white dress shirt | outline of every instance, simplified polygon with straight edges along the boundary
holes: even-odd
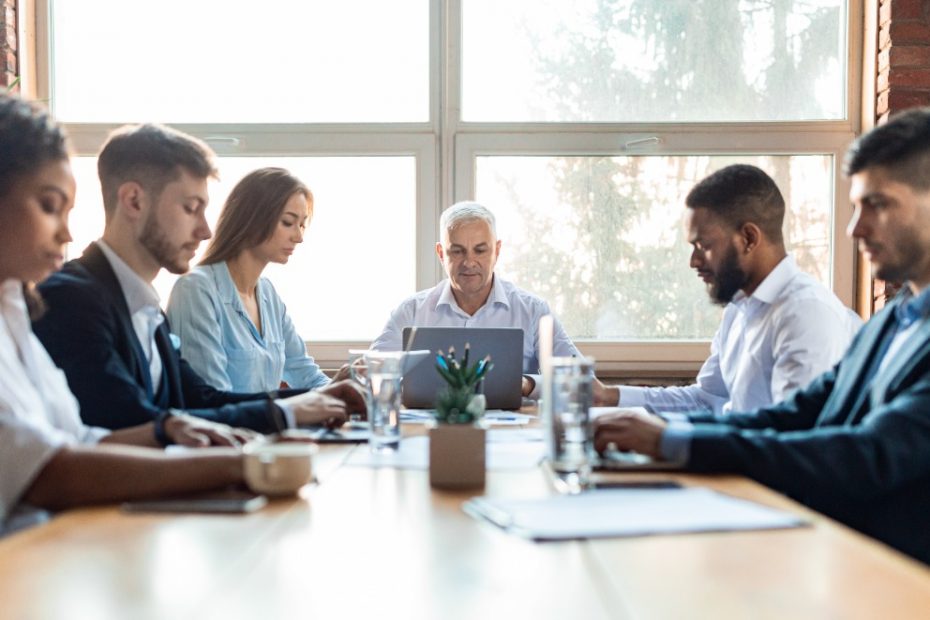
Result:
[[[125,297],[135,332],[148,361],[153,393],[157,393],[162,377],[163,364],[155,340],[155,332],[164,320],[160,307],[160,298],[154,287],[143,279],[110,248],[101,238],[97,243],[104,254],[113,270]]]
[[[434,287],[419,292],[403,301],[392,313],[382,333],[371,345],[371,349],[389,351],[402,349],[402,332],[405,327],[507,327],[522,328],[524,332],[523,359],[523,372],[534,379],[536,386],[531,396],[536,395],[540,389],[538,342],[538,324],[541,317],[552,313],[547,303],[539,297],[523,290],[495,275],[488,299],[472,316],[460,308],[453,295],[450,282],[447,278]],[[565,332],[559,321],[554,318],[553,333],[553,356],[582,356],[579,351]]]
[[[33,520],[36,511],[18,505],[22,496],[48,461],[62,445],[77,443],[95,443],[110,431],[84,425],[80,419],[78,404],[68,387],[64,373],[56,367],[32,331],[21,283],[11,279],[0,284],[0,532],[13,530],[20,521]]]
[[[721,323],[712,341],[711,354],[702,367],[694,385],[682,387],[649,388],[620,386],[620,406],[642,406],[654,412],[711,410],[718,414],[730,411],[751,411],[783,400],[794,390],[804,387],[839,360],[862,323],[861,319],[820,283],[800,270],[793,259],[787,255],[748,297],[741,290],[725,308]]]

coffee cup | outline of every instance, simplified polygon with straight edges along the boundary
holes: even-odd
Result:
[[[249,443],[243,448],[244,458],[244,475],[247,486],[254,492],[274,496],[295,495],[302,487],[313,480],[312,457],[318,450],[316,444],[291,442],[277,443]]]

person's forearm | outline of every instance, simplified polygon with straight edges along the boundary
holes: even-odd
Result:
[[[35,506],[50,509],[61,509],[76,506],[155,497],[222,488],[243,481],[242,458],[238,452],[215,450],[198,454],[170,456],[155,450],[122,446],[68,446],[58,451],[42,470],[26,494],[25,501]]]
[[[154,429],[154,422],[131,427],[114,431],[100,440],[100,444],[118,444],[157,448],[161,447],[155,438]]]

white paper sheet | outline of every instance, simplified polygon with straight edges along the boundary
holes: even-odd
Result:
[[[796,527],[806,524],[804,520],[792,514],[721,494],[705,488],[692,487],[679,489],[632,489],[591,491],[576,495],[556,496],[533,500],[510,500],[481,497],[470,500],[463,505],[464,511],[476,518],[485,519],[514,534],[538,540],[553,540],[604,537],[614,537],[712,531],[767,529]]]
[[[486,438],[488,442],[543,442],[543,434],[542,429],[537,428],[535,429],[491,429],[487,431]]]
[[[373,453],[363,444],[353,451],[346,462],[348,465],[374,467],[390,467],[404,469],[429,469],[429,438],[425,436],[404,438],[398,450],[392,453]],[[514,441],[510,442],[490,441],[486,444],[486,466],[488,470],[528,469],[538,466],[543,454],[543,446],[541,442]]]

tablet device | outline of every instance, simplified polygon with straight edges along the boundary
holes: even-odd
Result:
[[[249,513],[260,509],[267,504],[267,498],[263,495],[258,494],[245,490],[226,490],[217,492],[199,493],[158,499],[131,501],[122,504],[122,510],[126,512],[139,513],[143,512],[202,513]]]

